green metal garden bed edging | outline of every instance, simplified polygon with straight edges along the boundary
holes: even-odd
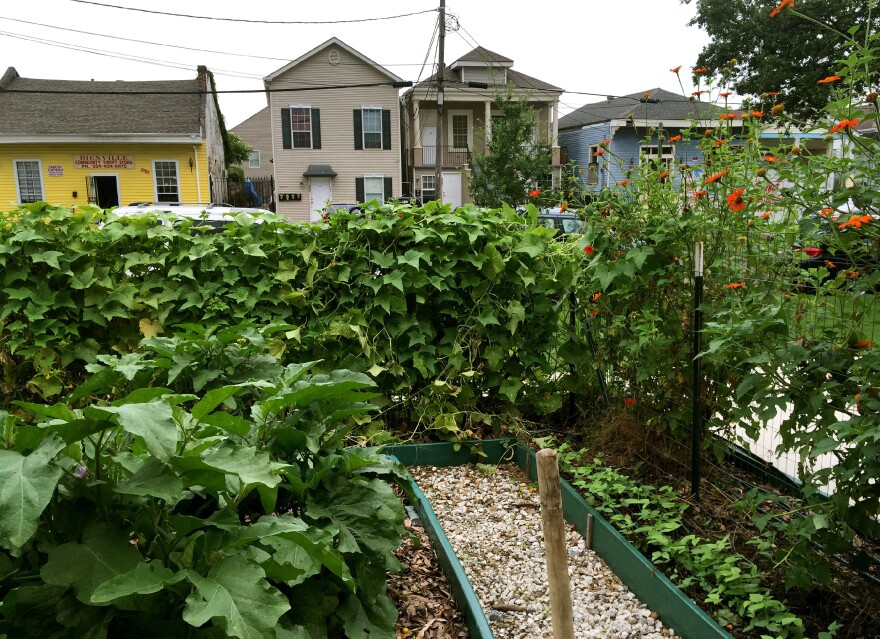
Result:
[[[441,569],[449,582],[455,599],[469,632],[470,639],[493,639],[493,634],[479,601],[467,577],[465,572],[432,508],[428,499],[411,476],[407,474],[414,497],[413,506],[437,556]],[[403,447],[394,447],[395,451],[385,449],[383,453],[396,458],[396,450]]]
[[[633,593],[647,606],[658,614],[665,625],[672,628],[682,639],[733,639],[731,635],[679,589],[581,497],[564,479],[562,485],[563,514],[565,518],[580,534],[585,536],[588,516],[593,515],[593,549]],[[451,443],[414,444],[386,447],[382,452],[394,456],[406,466],[457,466],[473,462],[491,464],[515,462],[533,482],[537,479],[535,452],[515,439],[497,439],[474,442],[455,450],[456,445]],[[442,550],[449,553],[461,575],[443,571],[454,585],[456,579],[467,579],[450,546]],[[479,608],[479,601],[460,600],[456,592],[456,600],[463,611],[473,604]],[[486,638],[493,637],[490,630],[487,634],[472,633],[472,637]],[[468,583],[466,591],[474,592]],[[481,610],[479,617],[486,620]],[[419,492],[421,500],[425,496]],[[431,517],[436,520],[431,510]]]

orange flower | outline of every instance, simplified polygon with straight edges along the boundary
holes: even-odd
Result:
[[[699,190],[692,193],[695,198],[695,199],[699,199],[704,196],[708,194],[708,191],[704,190]]]
[[[729,172],[729,169],[724,169],[724,170],[711,176],[704,181],[704,184],[712,183],[717,181]]]
[[[697,97],[704,93],[706,93],[709,91],[705,90],[697,90],[699,91],[692,92],[691,96],[693,97]]]
[[[764,158],[767,162],[774,163],[778,161],[778,158],[772,155],[768,154],[764,156]]]
[[[778,6],[771,11],[770,17],[774,17],[780,13],[786,6],[793,7],[795,6],[793,0],[782,0]]]
[[[729,141],[726,139],[718,139],[713,142],[714,146],[719,147],[727,143]]]
[[[834,209],[830,208],[823,208],[820,213],[823,217],[828,215],[834,212]]]
[[[853,279],[859,276],[861,272],[857,271],[848,271],[848,272],[844,274],[844,277],[851,279]]]
[[[736,289],[745,285],[746,283],[743,281],[744,282],[726,284],[724,288],[731,289]]]
[[[530,197],[536,197],[540,195],[541,193],[542,192],[538,189],[533,189],[529,194]]]
[[[628,406],[634,406],[637,404],[637,400],[635,398],[629,397],[625,399],[625,405]]]
[[[839,224],[839,228],[843,229],[848,227],[861,228],[862,224],[870,223],[873,219],[870,215],[866,215],[860,216],[856,215],[852,215],[848,221]]]
[[[729,120],[734,119],[738,117],[738,114],[734,113],[724,113],[719,116],[720,119],[725,120]]]
[[[780,103],[775,105],[774,105],[771,110],[771,114],[774,116],[778,116],[783,113],[785,107],[784,103]]]
[[[568,203],[567,201],[563,201],[560,207],[560,213],[562,213],[566,211],[568,207]]]
[[[660,179],[663,179],[669,176],[670,172],[667,170],[658,175],[659,180]]]
[[[829,269],[836,269],[837,267],[837,265],[832,262],[831,261],[826,259],[824,261],[826,265]]]
[[[734,212],[738,212],[745,208],[745,204],[742,198],[745,190],[744,188],[738,188],[733,190],[727,198],[728,207]]]
[[[626,179],[616,183],[617,186],[624,186],[628,184],[629,184],[630,180]]]
[[[598,314],[599,311],[597,310],[591,310],[590,313],[591,316],[594,317]]]
[[[765,219],[769,219],[770,215],[770,214],[765,212],[760,215],[761,218],[767,220]]]
[[[679,65],[674,68],[670,69],[670,71],[674,73],[678,73],[682,67],[680,66],[682,65]]]
[[[711,128],[704,130],[704,135],[707,136],[711,135],[713,133],[713,129],[709,129]]]
[[[602,294],[601,292],[598,292],[591,296],[591,302],[596,302],[600,298]]]
[[[677,136],[673,136],[668,139],[669,142],[674,142],[679,141],[683,138],[682,137],[681,135],[675,135]]]
[[[593,155],[594,157],[598,157],[602,155],[606,152],[606,149],[602,148],[599,148]]]
[[[700,67],[693,69],[693,73],[696,74],[700,74],[705,72],[708,71],[708,67]]]
[[[842,130],[853,128],[862,121],[858,119],[853,119],[851,120],[844,120],[833,126],[829,133],[834,134]]]
[[[601,146],[607,146],[612,141],[609,139],[607,139],[602,141],[598,144]]]
[[[780,92],[778,91],[770,91],[772,92],[767,92],[760,94],[763,96],[776,96],[780,95]]]
[[[819,84],[829,83],[837,81],[842,79],[842,77],[837,75],[832,75],[827,77],[826,77],[818,81]]]
[[[756,117],[760,117],[759,118],[764,116],[764,112],[759,110],[753,110],[750,112],[752,116]]]
[[[588,255],[593,255],[594,251],[594,247],[592,245],[588,245],[583,248],[583,251]]]
[[[859,341],[855,343],[855,348],[871,348],[873,347],[873,343],[872,341],[862,340],[864,341]]]
[[[732,91],[727,91],[725,92],[719,93],[719,97],[727,98],[728,97],[734,94],[733,93]]]

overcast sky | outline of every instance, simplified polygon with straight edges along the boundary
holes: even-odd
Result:
[[[426,78],[436,60],[436,43],[430,44],[437,20],[437,0],[385,0],[369,3],[358,0],[331,0],[319,2],[264,0],[98,0],[90,4],[75,0],[2,1],[0,7],[0,65],[14,66],[22,77],[76,80],[148,80],[192,78],[199,63],[214,71],[218,90],[263,89],[261,78],[334,36],[407,81]],[[658,87],[690,95],[690,74],[682,74],[684,90],[669,69],[679,65],[689,71],[709,37],[698,28],[686,26],[696,9],[677,0],[588,0],[547,2],[448,0],[447,64],[479,45],[514,60],[514,69],[565,89],[560,106],[561,115],[608,95],[622,95]],[[222,94],[219,101],[229,127],[236,125],[266,105],[264,93],[246,95]],[[274,25],[186,18],[114,8],[110,5],[164,12],[244,20],[305,21],[365,20],[426,11],[420,15],[355,23]],[[236,54],[222,55],[205,50]]]

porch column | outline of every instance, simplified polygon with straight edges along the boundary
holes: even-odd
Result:
[[[559,164],[561,159],[560,156],[560,150],[558,138],[558,101],[553,101],[550,105],[550,126],[549,128],[552,159],[553,164]]]
[[[420,113],[420,104],[418,100],[413,100],[413,110],[414,112],[413,119],[415,127],[414,142],[414,148],[421,148],[422,144],[421,134]]]
[[[486,141],[487,145],[491,140],[492,136],[491,107],[491,101],[488,100],[484,102],[485,108],[485,121]]]

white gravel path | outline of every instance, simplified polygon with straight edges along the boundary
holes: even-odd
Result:
[[[416,467],[408,469],[427,496],[480,601],[496,639],[538,639],[552,637],[541,519],[538,495],[518,468],[502,464],[489,473],[474,466],[444,468]],[[594,552],[586,550],[584,539],[567,524],[567,542],[573,599],[575,633],[578,639],[667,639],[675,634],[637,599]]]

